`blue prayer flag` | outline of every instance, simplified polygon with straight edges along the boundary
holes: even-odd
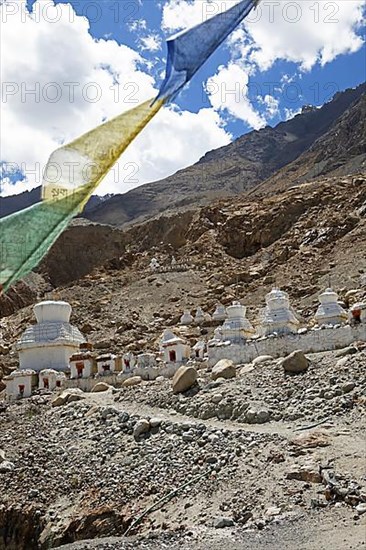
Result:
[[[222,43],[243,19],[248,16],[251,11],[259,2],[259,0],[243,0],[243,1],[224,12],[215,16],[208,20],[188,30],[182,32],[176,35],[167,41],[168,53],[165,79],[158,94],[157,99],[164,98],[173,99],[210,56]]]

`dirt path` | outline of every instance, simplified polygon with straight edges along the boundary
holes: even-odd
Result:
[[[141,537],[121,538],[113,538],[85,541],[60,547],[64,550],[160,550],[168,549],[173,550],[361,550],[366,547],[366,517],[362,518],[356,522],[351,518],[345,509],[336,509],[332,508],[319,515],[305,515],[294,521],[272,526],[264,531],[244,531],[227,529],[224,531],[202,530],[198,532],[194,532],[192,537],[184,540],[172,536],[170,540],[163,534],[156,540]]]
[[[273,422],[260,425],[258,424],[253,425],[240,423],[228,420],[208,419],[205,420],[181,414],[171,409],[165,409],[135,402],[124,401],[114,402],[112,393],[104,394],[86,394],[96,405],[103,406],[111,405],[132,415],[156,417],[166,421],[177,422],[185,422],[194,425],[201,424],[218,429],[223,429],[233,431],[237,431],[242,430],[254,433],[276,434],[286,438],[290,438],[299,432],[295,432],[295,426],[287,426],[282,423],[277,422]],[[322,427],[332,427],[333,423],[330,421]]]

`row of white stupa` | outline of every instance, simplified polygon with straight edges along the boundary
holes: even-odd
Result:
[[[61,385],[64,378],[63,372],[71,371],[71,378],[86,378],[97,374],[108,374],[116,371],[122,373],[131,372],[135,370],[157,366],[156,355],[147,353],[136,356],[130,352],[120,357],[111,354],[105,354],[94,359],[88,344],[79,330],[70,324],[71,307],[68,303],[48,301],[37,304],[34,308],[37,324],[30,326],[22,335],[17,345],[20,363],[19,370],[4,378],[7,388],[7,393],[27,396],[37,376],[39,387],[52,389]],[[259,332],[263,335],[284,335],[299,332],[299,322],[291,309],[288,294],[276,289],[267,295],[262,325]],[[244,342],[255,335],[255,330],[246,317],[246,307],[235,301],[230,307],[219,305],[211,318],[224,323],[215,330],[215,340],[237,343]],[[338,295],[329,288],[320,297],[320,305],[315,317],[318,324],[324,326],[331,325],[335,326],[343,324],[349,320],[348,314],[338,302]],[[179,365],[189,360],[192,356],[192,350],[184,341],[168,330],[164,334],[160,345],[161,359],[167,365]],[[352,308],[353,318],[360,322],[366,322],[366,304],[358,304]],[[200,340],[193,348],[193,357],[201,360],[204,356],[206,344]],[[187,311],[182,318],[183,323],[191,324],[193,319]],[[207,320],[207,316],[199,308],[195,320]]]
[[[190,311],[186,310],[180,320],[182,325],[200,324],[205,321],[224,321],[222,326],[215,330],[215,338],[219,340],[231,341],[236,343],[253,337],[256,333],[267,336],[273,334],[280,336],[297,333],[300,327],[300,323],[290,305],[288,293],[274,288],[266,297],[266,304],[260,326],[257,332],[246,317],[246,307],[238,302],[234,302],[231,306],[226,308],[222,305],[218,305],[212,317],[198,308],[195,317],[191,315]],[[366,304],[356,304],[349,315],[339,302],[339,297],[332,289],[328,289],[318,297],[320,304],[315,315],[315,321],[320,326],[338,326],[353,320],[360,322],[366,321]]]
[[[70,378],[88,378],[96,375],[123,374],[132,372],[136,369],[154,368],[158,366],[158,361],[172,365],[178,365],[190,360],[192,351],[190,347],[181,339],[168,330],[164,332],[160,345],[160,356],[157,361],[156,353],[143,353],[136,356],[130,352],[120,356],[109,353],[95,357],[92,351],[92,347],[77,328],[70,324],[71,307],[67,302],[45,301],[33,307],[37,322],[25,330],[17,344],[20,365],[18,370],[14,371],[3,379],[6,385],[6,393],[9,398],[26,397],[30,396],[35,387],[52,390],[57,387],[61,387],[66,377],[64,372],[70,372]],[[197,358],[203,356],[205,346],[204,342],[198,342],[193,350]]]

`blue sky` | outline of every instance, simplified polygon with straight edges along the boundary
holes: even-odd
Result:
[[[122,104],[130,90],[139,101],[146,99],[158,89],[164,73],[166,49],[164,39],[182,28],[198,23],[210,13],[222,8],[225,2],[205,2],[201,0],[105,0],[98,2],[87,0],[69,1],[67,7],[65,0],[18,0],[26,15],[33,10],[31,21],[8,9],[4,43],[13,53],[2,60],[5,79],[11,91],[2,105],[4,112],[4,135],[0,161],[6,165],[1,193],[18,192],[41,183],[40,173],[52,150],[127,107],[114,100],[115,89],[124,90]],[[134,144],[121,165],[121,171],[101,185],[101,193],[123,192],[142,183],[164,177],[196,161],[209,150],[224,145],[248,131],[277,123],[296,114],[303,105],[322,105],[337,92],[364,82],[366,77],[364,31],[362,24],[363,2],[358,0],[331,2],[287,2],[265,2],[260,13],[237,30],[197,74],[189,86],[151,129]],[[70,103],[65,92],[65,80],[87,86],[91,81],[103,92],[95,104],[79,95]],[[50,89],[50,83],[56,83],[62,92],[58,101],[44,100],[44,90]],[[21,92],[39,86],[39,97]],[[167,155],[166,142],[174,143],[174,151]],[[230,7],[236,0],[228,0],[225,7]],[[136,83],[136,90],[127,87]]]

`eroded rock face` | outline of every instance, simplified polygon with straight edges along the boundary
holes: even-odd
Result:
[[[10,508],[6,509],[0,506],[0,550],[39,550],[38,540],[44,526],[44,522],[35,509],[21,508]]]
[[[178,369],[173,378],[172,383],[173,393],[175,394],[184,392],[191,388],[195,383],[197,379],[197,371],[193,367],[183,366]]]
[[[19,281],[18,283],[10,288],[6,294],[0,292],[0,318],[12,315],[13,313],[26,306],[34,303],[37,298],[37,294],[35,290],[31,288],[23,281]]]

